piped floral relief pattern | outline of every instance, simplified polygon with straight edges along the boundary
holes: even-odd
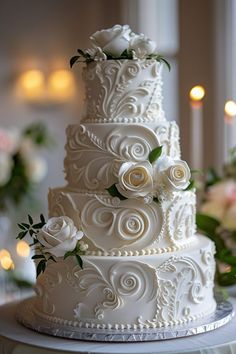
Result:
[[[205,274],[204,267],[202,267],[192,259],[188,257],[172,257],[156,268],[157,280],[158,284],[157,287],[157,310],[155,318],[151,321],[147,321],[146,324],[151,325],[157,325],[158,323],[162,323],[174,322],[180,319],[191,318],[194,305],[202,304],[205,299],[206,289],[209,283],[209,275],[211,279],[211,287],[213,286],[214,268],[214,263],[209,270],[209,274]],[[142,318],[139,318],[139,323],[145,324]],[[185,304],[190,304],[186,308]]]
[[[77,207],[71,196],[67,193],[55,191],[52,189],[50,189],[48,198],[49,204],[49,213],[50,217],[55,217],[63,215],[68,216],[74,221],[75,225],[75,226],[79,227],[81,225],[80,218],[80,212]]]
[[[81,219],[83,230],[88,239],[89,239],[99,248],[106,251],[121,249],[129,250],[130,249],[142,249],[150,245],[161,236],[163,219],[162,212],[158,205],[154,203],[145,204],[141,201],[133,199],[129,199],[122,201],[117,198],[97,196],[96,199],[89,200],[84,206],[81,215]]]
[[[50,292],[51,294],[57,286],[61,284],[62,280],[62,276],[52,264],[47,270],[47,271],[43,277],[43,279],[41,278],[37,281],[37,285],[34,288],[36,293],[40,299],[42,303],[42,308],[44,313],[52,315],[55,311],[55,304],[53,304],[52,300],[52,296],[50,296]]]
[[[131,161],[136,162],[146,160],[151,150],[160,144],[157,135],[150,129],[146,127],[133,125],[132,126],[118,127],[111,131],[103,140],[95,134],[88,130],[86,126],[81,125],[79,130],[76,126],[70,126],[67,131],[68,137],[68,142],[66,147],[67,151],[67,155],[65,162],[66,178],[70,184],[77,186],[79,184],[84,184],[85,188],[92,190],[101,189],[105,189],[115,182],[118,171],[122,161]],[[88,156],[85,162],[83,156]]]
[[[188,192],[188,198],[184,198],[184,195],[179,195],[174,198],[170,206],[167,211],[167,233],[172,244],[179,244],[184,243],[190,239],[195,233],[196,226],[195,221],[196,208],[195,203],[196,203],[195,196],[192,192]]]
[[[159,119],[164,119],[164,113],[161,105],[162,99],[161,88],[162,84],[160,74],[160,64],[154,60],[142,61],[117,60],[111,62],[103,61],[105,62],[90,63],[84,70],[84,78],[86,85],[86,91],[87,111],[86,116],[82,121],[93,122],[127,122],[155,121]]]
[[[107,273],[91,262],[87,260],[84,270],[74,271],[74,277],[77,278],[77,286],[80,290],[81,294],[83,294],[85,299],[83,303],[78,303],[74,311],[75,313],[75,318],[82,320],[89,318],[89,320],[94,319],[102,320],[105,319],[107,310],[116,311],[128,304],[126,302],[136,303],[143,299],[147,304],[156,299],[156,292],[157,282],[155,273],[155,269],[141,262],[128,262],[116,263],[110,267]],[[94,298],[94,305],[89,307],[86,303],[86,298]]]

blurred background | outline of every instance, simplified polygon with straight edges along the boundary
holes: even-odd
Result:
[[[236,0],[100,0],[49,0],[41,2],[33,0],[0,0],[0,149],[5,152],[0,154],[0,273],[2,281],[6,283],[4,269],[14,269],[14,284],[9,285],[8,293],[12,294],[16,283],[21,285],[34,280],[34,271],[28,258],[29,250],[23,242],[16,248],[16,223],[24,221],[25,214],[30,210],[32,215],[41,212],[47,216],[47,188],[64,185],[63,167],[65,136],[65,129],[68,124],[78,123],[83,112],[84,90],[81,74],[82,64],[69,69],[69,60],[78,48],[85,48],[89,46],[89,36],[98,30],[111,27],[115,24],[129,24],[135,33],[144,33],[156,42],[160,53],[164,55],[171,64],[171,72],[165,69],[163,73],[164,84],[163,89],[165,113],[168,120],[176,120],[180,126],[182,157],[194,168],[207,168],[212,165],[219,173],[227,157],[227,151],[234,146],[236,139],[235,116],[236,84],[235,66],[236,58]],[[201,85],[205,91],[205,98],[189,97],[190,90],[197,85]],[[225,112],[225,103],[232,100],[229,111]],[[19,180],[18,175],[24,176]]]

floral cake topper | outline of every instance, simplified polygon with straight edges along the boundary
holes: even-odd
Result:
[[[90,38],[91,43],[91,47],[83,50],[79,49],[77,50],[78,54],[72,57],[70,61],[71,68],[76,62],[87,62],[108,60],[115,59],[130,59],[134,60],[145,59],[153,59],[166,64],[170,71],[170,65],[166,59],[161,55],[157,53],[157,47],[156,43],[143,34],[134,34],[128,25],[116,25],[111,28],[95,32]]]

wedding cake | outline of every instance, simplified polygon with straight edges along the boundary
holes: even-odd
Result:
[[[65,187],[50,189],[48,198],[50,219],[38,236],[38,241],[52,257],[37,279],[33,311],[37,319],[58,327],[59,335],[78,329],[95,333],[102,331],[139,331],[166,328],[178,325],[186,326],[190,321],[196,321],[215,312],[216,304],[213,295],[215,265],[214,258],[214,246],[211,240],[196,233],[195,216],[196,200],[189,167],[180,157],[179,132],[176,122],[166,120],[162,105],[162,80],[161,73],[166,63],[165,59],[156,54],[156,45],[145,36],[132,33],[129,27],[117,25],[110,29],[97,32],[91,37],[92,47],[84,51],[78,50],[78,55],[72,58],[71,65],[82,60],[87,62],[82,72],[86,90],[86,111],[80,123],[67,128],[66,156],[64,166],[67,183]],[[81,257],[73,257],[76,241],[80,246]],[[65,252],[72,257],[62,257]]]

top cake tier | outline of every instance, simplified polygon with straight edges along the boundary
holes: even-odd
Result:
[[[165,120],[165,116],[162,107],[162,80],[161,78],[162,64],[154,59],[142,59],[134,60],[123,59],[119,60],[106,60],[88,63],[83,71],[83,77],[85,82],[86,92],[86,113],[82,121],[88,123],[134,123],[157,122]]]

